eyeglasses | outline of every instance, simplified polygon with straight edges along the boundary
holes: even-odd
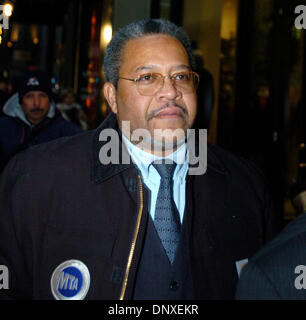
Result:
[[[172,75],[163,76],[162,74],[156,73],[149,73],[143,74],[138,77],[134,79],[122,77],[118,77],[121,79],[132,81],[136,84],[139,94],[146,96],[152,96],[158,92],[164,85],[165,78],[169,78],[172,84],[175,88],[183,93],[188,93],[196,91],[200,79],[198,73],[191,71],[186,72],[182,72],[176,73]]]

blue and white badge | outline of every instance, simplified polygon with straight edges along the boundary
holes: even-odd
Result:
[[[53,295],[55,299],[60,300],[80,300],[84,299],[88,291],[90,284],[90,276],[89,271],[85,264],[78,260],[67,260],[58,266],[54,271],[51,278],[51,290]]]

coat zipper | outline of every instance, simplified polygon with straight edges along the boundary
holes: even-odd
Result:
[[[136,228],[134,232],[133,239],[131,244],[131,248],[129,253],[128,260],[126,267],[125,272],[122,289],[121,288],[120,300],[123,300],[125,295],[127,285],[129,277],[129,274],[134,254],[137,239],[139,231],[143,210],[143,187],[140,174],[137,176],[139,183],[139,189],[140,201],[137,219],[136,224]]]

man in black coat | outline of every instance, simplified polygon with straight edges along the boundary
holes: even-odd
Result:
[[[271,200],[262,176],[253,165],[213,145],[206,146],[203,132],[198,133],[199,139],[193,139],[191,129],[196,113],[196,89],[199,76],[193,71],[194,63],[189,40],[182,29],[165,20],[141,20],[125,27],[116,33],[106,50],[104,68],[106,79],[104,93],[112,111],[105,121],[96,129],[75,137],[65,138],[32,148],[31,152],[20,153],[10,161],[0,183],[0,263],[9,269],[9,289],[0,290],[1,298],[59,299],[233,299],[239,274],[244,263],[269,239],[273,237],[278,230]]]

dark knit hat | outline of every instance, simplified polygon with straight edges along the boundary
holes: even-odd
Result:
[[[52,96],[52,89],[51,82],[47,74],[41,71],[30,71],[25,74],[21,76],[19,83],[19,87],[18,91],[19,95],[19,102],[22,103],[23,96],[30,91],[40,91],[44,92],[48,95],[50,100],[51,100]]]

